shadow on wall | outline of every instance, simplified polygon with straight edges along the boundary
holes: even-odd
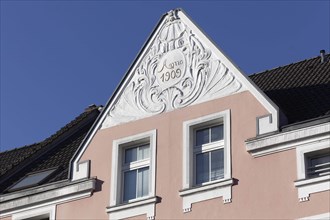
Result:
[[[284,113],[287,116],[289,124],[326,115],[330,115],[330,78],[328,83],[314,86],[299,87],[284,89],[270,90],[265,92],[279,107]]]
[[[96,180],[95,187],[95,191],[93,192],[98,192],[102,191],[102,186],[104,182],[104,181],[97,179]]]

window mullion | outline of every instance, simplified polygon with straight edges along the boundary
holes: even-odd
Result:
[[[139,182],[139,173],[137,168],[136,171],[136,187],[135,185],[136,190],[136,194],[135,198],[138,198],[138,190],[139,184],[138,186]]]
[[[212,160],[211,152],[212,151],[208,152],[209,156],[209,181],[211,181],[212,177],[211,176],[212,170],[211,163],[212,165],[211,158]]]
[[[210,182],[217,179],[222,178],[219,173],[225,171],[221,171],[221,167],[225,168],[225,158],[220,159],[223,161],[217,161],[219,154],[217,151],[221,149],[225,149],[225,141],[223,137],[223,129],[212,130],[216,125],[219,125],[212,122],[205,125],[200,126],[195,128],[193,133],[194,137],[193,140],[195,141],[193,147],[192,151],[193,159],[193,168],[194,172],[193,179],[194,184],[200,184],[198,179],[197,181],[197,176],[202,175],[201,178],[204,178],[201,183],[202,185],[206,182]],[[197,156],[200,154],[204,155],[204,161],[197,162]],[[199,138],[196,137],[204,138],[205,137],[205,139],[199,141],[195,140]],[[208,175],[206,180],[206,176],[202,177],[204,175]],[[205,163],[203,165],[198,163]],[[213,155],[214,152],[217,152],[217,153]],[[198,142],[201,145],[197,145]],[[216,158],[212,158],[212,154],[214,157]],[[205,167],[203,168],[199,166]],[[207,134],[207,140],[206,138]],[[214,165],[214,171],[213,168]]]
[[[123,170],[129,170],[138,169],[144,167],[149,166],[150,162],[150,160],[148,159],[145,160],[136,162],[134,162],[127,164],[123,165]]]

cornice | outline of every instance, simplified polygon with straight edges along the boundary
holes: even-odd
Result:
[[[294,130],[283,132],[278,133],[271,135],[245,141],[246,146],[246,150],[254,157],[258,157],[274,153],[292,149],[297,147],[297,146],[312,142],[317,141],[325,140],[330,138],[330,122],[321,124]]]
[[[62,203],[68,201],[75,199],[90,197],[95,188],[96,180],[94,179],[85,179],[80,181],[68,182],[61,182],[53,184],[48,185],[44,187],[35,187],[28,190],[20,191],[14,193],[6,194],[0,196],[0,211],[1,209],[0,217],[10,215],[19,211],[26,210],[39,205],[45,205]]]

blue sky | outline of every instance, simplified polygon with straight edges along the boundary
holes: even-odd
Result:
[[[322,48],[330,52],[330,1],[172,1],[31,1],[1,0],[1,6],[1,119],[1,127],[0,146],[2,151],[41,141],[49,136],[80,114],[90,104],[104,105],[110,96],[162,15],[173,8],[183,8],[186,12],[229,57],[247,75],[317,56]]]

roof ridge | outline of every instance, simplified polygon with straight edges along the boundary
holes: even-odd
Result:
[[[306,59],[296,62],[294,62],[284,65],[285,66],[280,66],[265,70],[264,71],[255,73],[248,75],[248,77],[252,77],[254,76],[263,74],[268,72],[273,71],[277,69],[283,68],[287,67],[291,65],[297,65],[304,62],[313,60],[314,59],[322,57],[319,55],[308,59]],[[330,53],[325,55],[329,60],[330,57]]]
[[[0,151],[0,155],[13,151],[18,150],[25,148],[33,147],[34,146],[41,145],[40,149],[41,148],[46,145],[52,142],[53,141],[68,130],[73,127],[95,110],[98,110],[103,105],[95,106],[97,105],[93,106],[93,107],[85,109],[85,111],[76,117],[65,125],[59,129],[53,134],[43,140],[39,142],[35,142],[35,143],[29,145],[25,145],[20,147],[16,147],[16,148],[4,151]]]
[[[53,141],[68,130],[75,126],[76,125],[82,120],[88,116],[89,114],[95,110],[99,110],[97,109],[100,107],[96,106],[92,108],[94,109],[87,109],[82,113],[76,117],[64,126],[62,127],[52,135],[42,141],[41,142],[42,145],[44,145],[48,144]]]
[[[4,151],[0,151],[0,157],[1,155],[2,154],[7,153],[13,151],[20,150],[26,148],[32,147],[40,144],[42,142],[36,142],[29,145],[26,145],[18,147],[12,148],[14,149],[9,149]]]
[[[0,156],[4,158],[8,157],[8,156],[17,154],[21,154],[21,158],[18,158],[18,163],[9,163],[8,166],[5,163],[2,171],[0,168],[0,176],[5,178],[2,180],[4,181],[12,175],[11,173],[15,173],[22,169],[19,165],[26,164],[23,166],[28,166],[30,162],[27,161],[33,160],[45,154],[64,141],[69,137],[76,133],[76,131],[80,126],[84,126],[86,120],[90,121],[89,117],[90,118],[98,112],[100,111],[100,106],[94,106],[87,109],[64,126],[61,128],[54,134],[40,142],[30,145],[25,146],[20,148],[16,148],[12,150],[6,151],[7,155],[3,152],[1,152]],[[65,135],[69,133],[71,134],[69,136]],[[21,151],[19,150],[24,149]]]

